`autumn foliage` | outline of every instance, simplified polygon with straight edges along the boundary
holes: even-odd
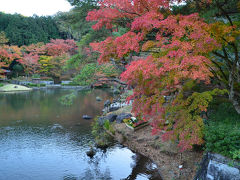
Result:
[[[202,83],[209,84],[212,78],[215,74],[212,73],[214,66],[210,57],[210,53],[222,48],[221,37],[225,37],[228,42],[234,41],[238,33],[234,33],[235,37],[229,36],[229,32],[234,32],[235,28],[221,28],[221,24],[208,24],[196,13],[188,15],[175,15],[171,14],[171,5],[174,1],[179,3],[184,1],[158,0],[104,0],[99,3],[101,8],[89,12],[87,20],[96,22],[92,29],[99,29],[103,27],[115,29],[119,26],[124,26],[130,30],[118,38],[110,37],[101,42],[95,42],[91,44],[92,48],[100,53],[99,59],[99,63],[108,62],[112,57],[116,60],[124,59],[131,53],[148,52],[149,55],[145,58],[139,58],[127,65],[126,71],[122,73],[121,79],[127,82],[129,86],[134,87],[134,94],[129,99],[134,99],[133,108],[133,112],[137,115],[141,115],[147,121],[151,121],[153,126],[153,133],[163,133],[163,139],[167,140],[171,139],[177,141],[181,150],[191,149],[195,144],[200,145],[203,143],[203,123],[202,112],[207,111],[208,104],[212,101],[213,96],[226,93],[226,91],[217,89],[212,91],[200,92],[195,92],[191,89],[197,84]],[[223,36],[213,36],[213,28],[215,33],[219,32]],[[204,3],[211,3],[211,1],[204,1]]]
[[[21,64],[24,68],[25,72],[28,76],[33,74],[40,73],[54,78],[58,78],[62,75],[64,65],[71,55],[76,54],[77,48],[76,41],[68,39],[66,40],[60,39],[56,39],[46,44],[42,43],[32,44],[28,46],[16,47],[18,46],[9,46],[5,45],[0,47],[0,68],[8,68],[13,61],[16,61]]]

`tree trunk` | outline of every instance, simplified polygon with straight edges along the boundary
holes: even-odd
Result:
[[[237,98],[236,97],[234,90],[234,75],[233,77],[234,71],[234,67],[233,67],[231,72],[229,74],[229,89],[230,87],[229,94],[229,99],[233,104],[234,107],[238,114],[240,114],[240,106]]]

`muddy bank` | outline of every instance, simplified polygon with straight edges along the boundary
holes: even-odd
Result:
[[[149,158],[157,164],[162,177],[165,180],[193,180],[196,173],[202,158],[202,152],[191,151],[187,151],[182,153],[179,152],[177,145],[171,142],[162,142],[160,135],[155,136],[151,135],[152,129],[150,125],[144,127],[138,130],[134,131],[126,126],[124,123],[115,123],[115,122],[111,124],[114,130],[114,134],[108,131],[118,142],[126,146],[132,150],[145,156]],[[112,112],[111,112],[106,115],[114,114],[118,115],[122,113],[131,113],[131,106],[128,107],[124,107]]]

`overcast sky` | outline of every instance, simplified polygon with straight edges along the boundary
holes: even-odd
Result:
[[[71,5],[66,1],[68,0],[0,0],[0,11],[7,13],[11,13],[12,14],[16,13],[21,14],[25,16],[33,16],[31,15],[36,14],[39,16],[52,15],[58,12],[59,11],[64,11],[62,12],[68,11],[71,9]]]

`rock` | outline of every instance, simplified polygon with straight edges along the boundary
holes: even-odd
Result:
[[[215,179],[226,180],[240,180],[240,167],[237,162],[233,163],[233,161],[225,157],[218,154],[207,153],[203,158],[202,162],[201,163],[200,168],[195,177],[195,180],[201,180],[199,179],[206,180],[211,180]],[[228,165],[232,163],[232,165],[230,166]]]
[[[131,117],[133,116],[129,113],[122,113],[118,115],[116,119],[117,124],[118,123],[122,123],[124,119],[126,119]]]
[[[113,122],[116,120],[117,116],[116,114],[108,114],[110,115],[100,117],[98,118],[98,122],[100,126],[103,126],[106,120],[107,120],[112,123]]]
[[[110,112],[115,111],[121,108],[121,103],[117,102],[110,104],[109,111]]]
[[[94,149],[92,147],[90,150],[86,152],[87,156],[89,156],[90,158],[94,158],[93,157],[96,153]]]
[[[106,107],[110,106],[111,103],[110,100],[106,100],[104,103],[104,107]]]
[[[113,94],[120,94],[121,92],[119,89],[115,88],[113,90]]]
[[[98,124],[101,126],[103,126],[106,120],[106,117],[104,116],[100,117],[98,117]]]
[[[92,117],[87,115],[83,115],[82,118],[87,120],[92,119]]]
[[[102,98],[98,96],[96,97],[96,101],[102,101]]]
[[[112,112],[117,110],[121,108],[119,107],[110,107],[109,110],[109,112]]]
[[[114,122],[116,120],[117,116],[116,114],[109,114],[109,115],[105,117],[108,121],[109,119],[109,122]]]

